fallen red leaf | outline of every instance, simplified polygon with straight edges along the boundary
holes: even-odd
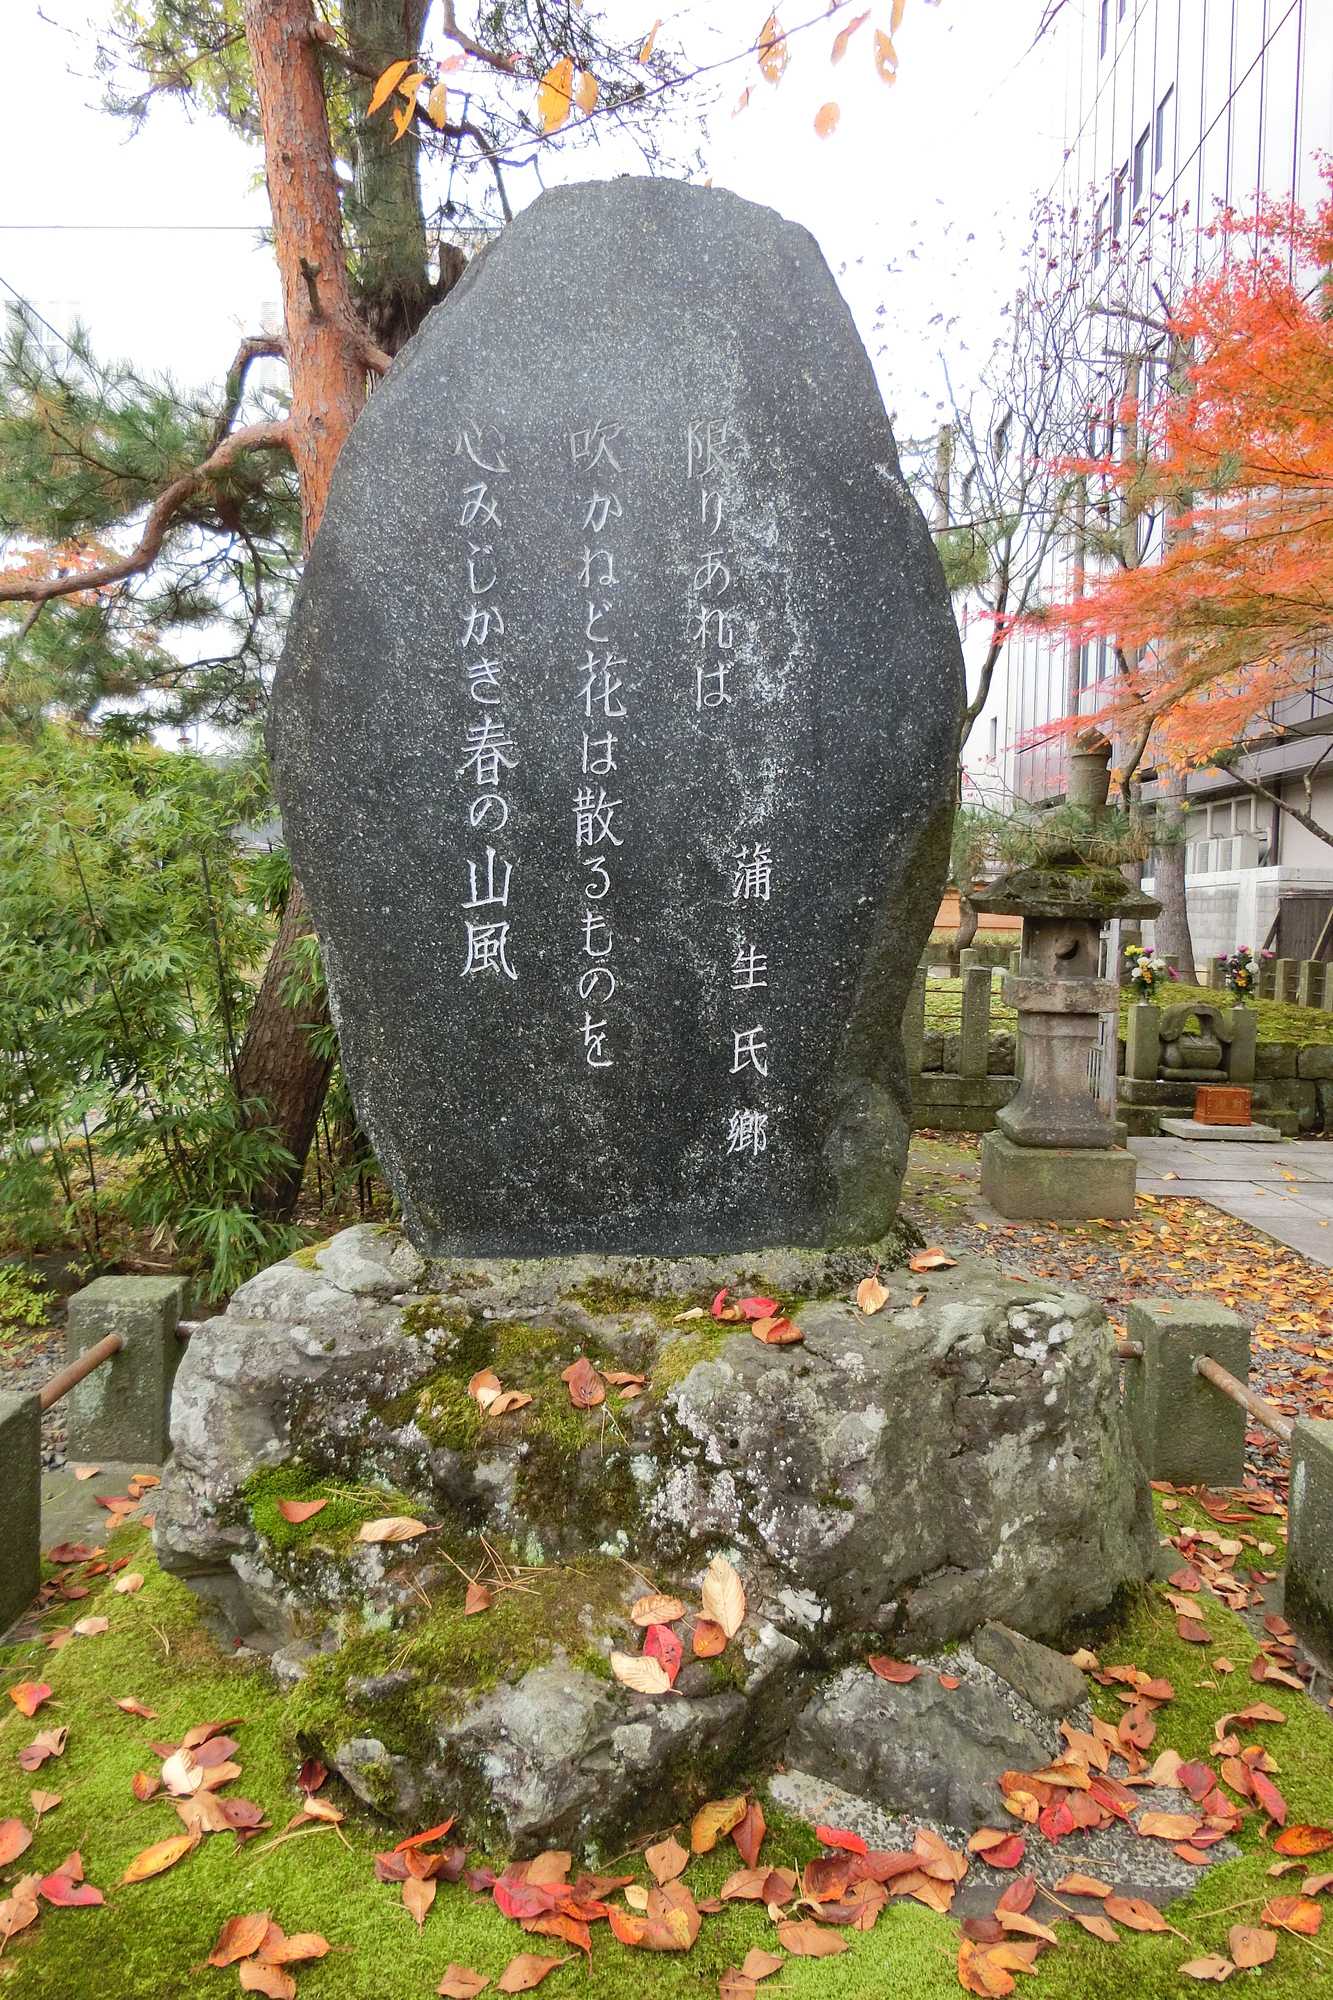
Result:
[[[9,1694],[19,1711],[29,1718],[33,1716],[38,1708],[49,1698],[52,1692],[51,1686],[45,1683],[21,1682],[9,1688]]]
[[[674,1686],[683,1656],[683,1647],[680,1640],[668,1625],[653,1624],[648,1627],[642,1651],[644,1655],[657,1659],[666,1673],[670,1683]]]
[[[1304,1856],[1322,1853],[1333,1848],[1333,1830],[1304,1823],[1293,1823],[1282,1831],[1274,1842],[1274,1851],[1281,1855]]]
[[[910,1663],[900,1662],[884,1656],[870,1656],[866,1663],[877,1676],[893,1684],[908,1684],[921,1674],[922,1669]]]
[[[566,1382],[572,1404],[577,1408],[590,1409],[604,1402],[606,1393],[605,1386],[596,1370],[586,1356],[580,1356],[576,1362],[562,1372],[561,1379]]]
[[[867,1843],[855,1833],[825,1825],[820,1825],[815,1828],[816,1838],[826,1845],[863,1857],[868,1854]]]
[[[310,1501],[303,1501],[284,1499],[278,1501],[278,1509],[284,1520],[292,1524],[300,1524],[316,1515],[327,1506],[328,1501],[326,1497]]]

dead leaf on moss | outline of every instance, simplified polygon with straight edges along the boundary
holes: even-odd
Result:
[[[465,1597],[464,1616],[470,1616],[478,1614],[491,1608],[493,1601],[491,1592],[482,1584],[472,1581],[468,1586]]]
[[[185,1833],[154,1843],[134,1857],[127,1866],[122,1878],[122,1885],[140,1882],[165,1871],[174,1865],[199,1844],[199,1834]]]
[[[490,1979],[479,1974],[471,1968],[451,1962],[447,1967],[444,1975],[436,1989],[438,1995],[445,1996],[445,2000],[473,2000],[491,1984]]]
[[[549,1958],[523,1952],[512,1959],[498,1981],[498,1990],[505,1993],[521,1992],[536,1987],[554,1969],[569,1962],[569,1958]]]
[[[256,1952],[263,1943],[269,1926],[269,1912],[265,1910],[253,1914],[228,1918],[223,1924],[216,1943],[206,1962],[211,1966],[223,1968]]]
[[[780,1922],[777,1927],[778,1940],[786,1951],[796,1956],[818,1957],[836,1955],[848,1949],[847,1939],[838,1931],[828,1928],[808,1919]]]
[[[691,1824],[691,1850],[696,1854],[711,1852],[715,1847],[718,1839],[736,1827],[746,1815],[747,1801],[743,1796],[726,1800],[707,1802],[695,1815]]]
[[[280,1499],[277,1504],[282,1518],[290,1524],[300,1524],[312,1518],[327,1506],[328,1501],[326,1497],[313,1500],[305,1501],[290,1499]]]

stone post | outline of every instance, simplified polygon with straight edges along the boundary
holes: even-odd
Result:
[[[1273,963],[1274,983],[1273,996],[1275,1000],[1290,1004],[1295,1002],[1299,971],[1299,966],[1296,960],[1288,958],[1279,958]]]
[[[1302,1007],[1319,1008],[1323,1003],[1325,980],[1325,969],[1321,962],[1314,960],[1300,961],[1297,985],[1296,1004]]]
[[[988,1067],[992,979],[990,965],[974,965],[965,970],[963,984],[961,1030],[959,1046],[959,1073],[964,1076],[986,1076]]]
[[[1325,1661],[1333,1657],[1333,1421],[1299,1418],[1294,1422],[1290,1450],[1290,1513],[1285,1573],[1284,1614],[1295,1630]]]
[[[1226,991],[1226,956],[1212,956],[1208,961],[1207,983],[1210,990]]]
[[[101,1279],[70,1298],[65,1351],[70,1362],[110,1333],[119,1333],[124,1344],[121,1350],[70,1391],[68,1425],[69,1458],[163,1463],[169,1452],[168,1421],[171,1387],[184,1346],[175,1333],[185,1302],[187,1280],[183,1277],[110,1277]]]
[[[1257,1017],[1253,1009],[1237,1006],[1230,1009],[1230,1022],[1232,1037],[1226,1051],[1226,1065],[1229,1081],[1234,1085],[1250,1087],[1255,1081]]]
[[[1161,1009],[1150,1003],[1133,1003],[1128,1010],[1128,1026],[1124,1074],[1127,1078],[1143,1081],[1153,1081],[1157,1079],[1160,1062],[1160,1043],[1159,1032]]]
[[[40,1405],[38,1393],[21,1394],[0,1393],[0,1488],[5,1495],[4,1550],[0,1566],[0,1637],[23,1615],[37,1594],[40,1582]]]
[[[902,1035],[909,1079],[920,1074],[922,1067],[925,1027],[926,966],[922,964],[918,966],[910,988],[902,1022]]]
[[[959,954],[959,977],[965,976],[967,971],[985,962],[979,949],[975,947],[966,947]]]
[[[1248,1378],[1250,1332],[1239,1315],[1207,1300],[1133,1301],[1127,1310],[1127,1336],[1143,1343],[1143,1358],[1126,1364],[1126,1412],[1137,1453],[1149,1477],[1179,1485],[1240,1486],[1244,1475],[1246,1412],[1193,1370],[1194,1356],[1208,1354],[1242,1382]]]
[[[1009,971],[1014,974],[1018,974],[1021,969],[1021,960],[1022,956],[1021,947],[1015,947],[1010,950],[1008,960]]]

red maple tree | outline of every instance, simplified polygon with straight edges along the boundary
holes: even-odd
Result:
[[[1171,386],[1155,409],[1121,408],[1121,431],[1137,429],[1141,450],[1080,464],[1132,524],[1159,514],[1163,530],[1160,558],[1086,576],[1085,590],[1046,614],[1075,644],[1105,636],[1115,643],[1119,672],[1102,686],[1096,721],[1137,760],[1150,742],[1157,764],[1178,771],[1208,765],[1275,727],[1270,710],[1329,674],[1325,651],[1333,619],[1333,170],[1325,167],[1325,193],[1314,214],[1264,199],[1246,216],[1228,213],[1218,225],[1224,253],[1217,269],[1188,288],[1165,326],[1175,361]],[[1284,801],[1276,801],[1332,845],[1333,833]],[[1068,726],[1087,728],[1087,712]],[[1243,777],[1247,788],[1276,796]]]

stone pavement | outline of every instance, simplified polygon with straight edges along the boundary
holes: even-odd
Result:
[[[1333,1144],[1312,1141],[1246,1145],[1233,1142],[1196,1142],[1163,1137],[1129,1139],[1129,1147],[1138,1159],[1137,1192],[1164,1197],[1188,1195],[1207,1202],[1253,1226],[1318,1263],[1333,1267]]]

